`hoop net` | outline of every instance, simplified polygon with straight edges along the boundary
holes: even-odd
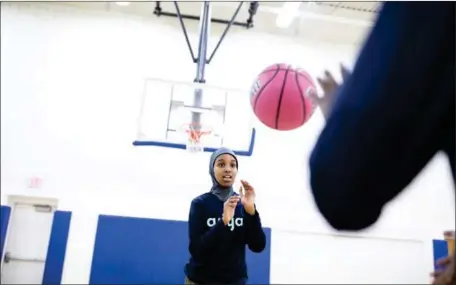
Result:
[[[186,145],[186,150],[191,153],[198,153],[203,152],[204,148],[204,146],[200,138],[204,135],[208,135],[212,133],[212,128],[211,126],[203,125],[192,123],[188,124],[184,124],[183,127],[184,131],[188,134],[188,139]]]

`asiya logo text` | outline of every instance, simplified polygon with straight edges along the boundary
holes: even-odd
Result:
[[[235,228],[236,227],[242,227],[243,225],[243,218],[241,217],[237,217],[239,218],[234,218],[229,221],[228,226],[232,232]],[[208,218],[207,221],[207,225],[208,227],[212,227],[215,226],[216,222],[221,220],[221,218]]]

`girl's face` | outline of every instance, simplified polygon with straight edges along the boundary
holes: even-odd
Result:
[[[236,159],[232,156],[228,154],[224,154],[217,157],[214,166],[214,174],[217,181],[220,185],[224,187],[228,187],[232,186],[236,178],[237,172],[237,166]]]

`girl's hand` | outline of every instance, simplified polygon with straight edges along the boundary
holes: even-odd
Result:
[[[241,202],[244,207],[245,211],[250,215],[254,215],[255,213],[255,202],[256,194],[254,188],[246,181],[245,180],[241,180],[241,182],[242,186],[240,188],[239,193],[240,191]]]

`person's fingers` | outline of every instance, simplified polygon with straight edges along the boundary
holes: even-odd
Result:
[[[325,70],[324,75],[325,73],[326,79],[330,82],[336,82],[332,74],[327,70]]]
[[[452,280],[454,280],[454,264],[452,264],[454,261],[454,257],[452,256],[450,257],[443,258],[436,262],[437,264],[446,266],[445,267],[445,268],[440,270],[436,270],[433,274],[434,278],[432,284],[438,285],[451,284]]]
[[[245,188],[252,188],[251,184],[247,181],[245,180],[241,180],[241,182]]]
[[[239,202],[240,197],[238,196],[232,196],[226,200],[225,204],[228,205],[237,204],[238,200]]]
[[[228,206],[232,208],[235,208],[238,202],[238,201],[233,200],[229,200],[229,203],[227,203],[227,207]]]
[[[318,97],[318,93],[317,92],[314,88],[310,87],[306,90],[306,96],[313,97]]]
[[[317,81],[321,87],[322,86],[326,84],[325,83],[324,79],[323,79],[319,77],[317,77]]]
[[[243,188],[246,190],[244,190],[247,195],[247,193],[251,194],[249,193],[254,193],[255,191],[253,187],[249,184],[245,184],[247,185]]]
[[[248,185],[248,182],[244,181],[241,183],[243,183],[244,191],[245,194],[250,193],[250,191],[252,187],[249,183]]]
[[[447,256],[447,257],[442,258],[438,260],[437,260],[436,264],[441,266],[448,265],[451,261],[451,257]]]
[[[318,104],[320,100],[320,96],[319,98],[317,91],[313,88],[308,88],[306,92],[306,96],[310,98],[311,100],[317,104]],[[319,79],[318,79],[316,80],[321,80]],[[319,84],[321,85],[320,82]]]
[[[237,196],[233,196],[229,198],[230,201],[237,202],[240,198],[240,197],[236,195]]]
[[[326,79],[318,77],[317,80],[318,83],[323,90],[325,90],[326,89],[328,84],[327,83]]]
[[[331,92],[335,89],[338,84],[337,83],[334,79],[322,78],[317,78],[317,80],[322,90],[323,90],[326,96],[326,93]]]
[[[432,284],[435,285],[446,285],[453,284],[455,283],[451,283],[453,277],[452,276],[444,275],[442,274],[433,280]]]

